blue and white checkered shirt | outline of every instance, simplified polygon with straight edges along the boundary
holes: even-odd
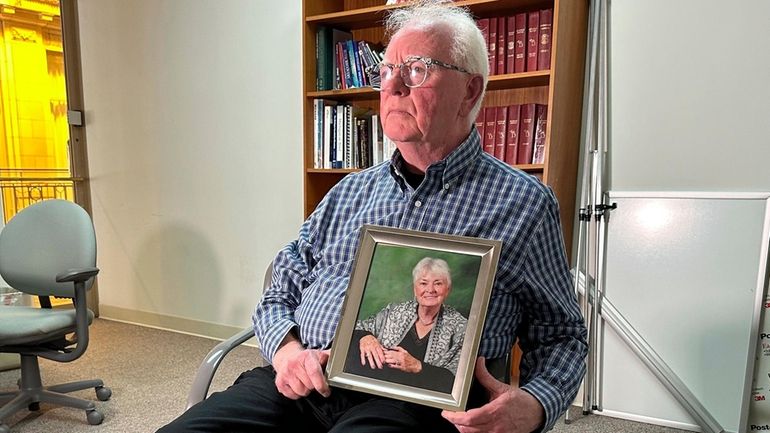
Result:
[[[390,161],[347,176],[333,187],[301,227],[298,238],[280,251],[274,261],[272,280],[253,316],[255,331],[267,360],[271,360],[278,346],[291,329],[295,327],[303,345],[309,348],[330,348],[353,266],[361,225],[366,224],[501,240],[502,248],[479,351],[480,355],[489,358],[504,357],[518,337],[524,354],[520,365],[521,387],[532,394],[543,404],[546,414],[545,430],[549,429],[574,398],[585,370],[586,331],[574,293],[563,245],[557,202],[550,189],[531,176],[516,170],[482,151],[478,134],[474,129],[467,139],[445,159],[428,167],[423,182],[414,190],[403,178],[404,163],[398,151]]]

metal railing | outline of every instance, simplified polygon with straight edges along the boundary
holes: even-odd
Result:
[[[3,218],[6,223],[19,211],[32,204],[43,200],[56,198],[74,201],[74,184],[81,179],[70,177],[68,169],[18,169],[0,168],[0,195],[2,199]]]

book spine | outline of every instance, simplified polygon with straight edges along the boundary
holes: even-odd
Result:
[[[314,99],[313,119],[314,131],[314,147],[313,145],[314,153],[314,168],[318,169],[323,168],[323,149],[324,107],[323,100],[319,99]]]
[[[485,113],[484,116],[485,120],[484,135],[483,146],[483,150],[491,155],[494,155],[494,150],[496,135],[496,107],[488,107],[484,108]]]
[[[519,145],[517,159],[517,164],[532,164],[534,127],[535,103],[521,104]]]
[[[335,154],[333,164],[333,168],[338,169],[344,167],[344,153],[345,149],[344,142],[345,138],[344,119],[345,118],[344,113],[345,112],[344,105],[338,105],[335,110]]]
[[[359,74],[356,57],[356,50],[354,47],[354,42],[351,38],[351,40],[346,41],[346,47],[347,57],[349,62],[350,72],[352,83],[352,87],[361,87],[361,84],[359,80]]]
[[[379,116],[380,115],[374,114],[371,120],[371,127],[372,129],[371,134],[373,146],[372,159],[373,165],[379,164],[379,163],[384,161],[383,158],[383,144],[381,131],[380,127]]]
[[[497,17],[498,24],[497,37],[497,52],[496,73],[499,75],[505,74],[506,58],[506,38],[507,34],[506,27],[507,20],[506,17]]]
[[[511,165],[515,165],[517,162],[518,147],[519,131],[519,124],[521,107],[518,103],[507,107],[508,113],[508,121],[506,141],[505,162]]]
[[[503,162],[505,158],[507,127],[507,120],[508,114],[507,107],[503,106],[496,107],[495,145],[494,152],[494,156]]]
[[[351,83],[350,79],[350,75],[349,66],[346,56],[345,42],[340,41],[335,46],[335,51],[337,55],[337,61],[338,69],[340,77],[340,89],[345,89],[349,88]]]
[[[545,149],[547,125],[547,115],[548,107],[547,105],[537,104],[535,111],[535,122],[534,145],[532,163],[535,164],[543,164],[545,160]]]
[[[490,68],[489,75],[495,75],[497,66],[497,43],[498,35],[497,37],[498,20],[497,16],[489,19],[489,28],[488,45],[489,67]]]
[[[324,108],[324,157],[323,168],[328,169],[332,168],[332,159],[334,156],[332,148],[333,146],[333,129],[334,107],[330,105],[326,105]]]
[[[553,10],[551,9],[540,10],[539,19],[540,24],[539,29],[539,39],[538,62],[538,70],[546,70],[550,69],[551,63],[552,30],[553,14]]]
[[[506,18],[506,26],[505,51],[506,52],[505,73],[510,74],[515,72],[515,35],[516,31],[515,22],[515,16],[510,16]]]
[[[527,56],[526,71],[537,71],[538,51],[539,46],[538,42],[539,38],[539,11],[538,11],[528,13],[528,20],[527,27],[528,25],[527,37]]]
[[[514,73],[526,72],[526,54],[527,32],[527,13],[520,13],[515,15],[515,46]]]

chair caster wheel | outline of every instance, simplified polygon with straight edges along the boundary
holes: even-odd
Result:
[[[40,403],[38,402],[33,402],[35,403],[30,403],[28,406],[28,410],[33,412],[35,411],[39,411],[40,409]]]
[[[94,409],[95,410],[91,410],[87,411],[87,420],[90,425],[97,425],[101,424],[104,419],[104,417],[101,413]]]
[[[105,401],[109,400],[112,394],[112,392],[110,388],[102,386],[100,386],[95,388],[96,394],[97,397],[99,401]]]
[[[11,432],[10,428],[6,425],[4,424],[0,424],[0,433],[9,433]]]

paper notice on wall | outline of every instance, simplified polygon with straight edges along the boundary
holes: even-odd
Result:
[[[770,431],[770,321],[768,318],[770,307],[770,295],[765,300],[760,324],[758,345],[756,355],[755,371],[754,372],[749,411],[749,424],[746,432]]]

